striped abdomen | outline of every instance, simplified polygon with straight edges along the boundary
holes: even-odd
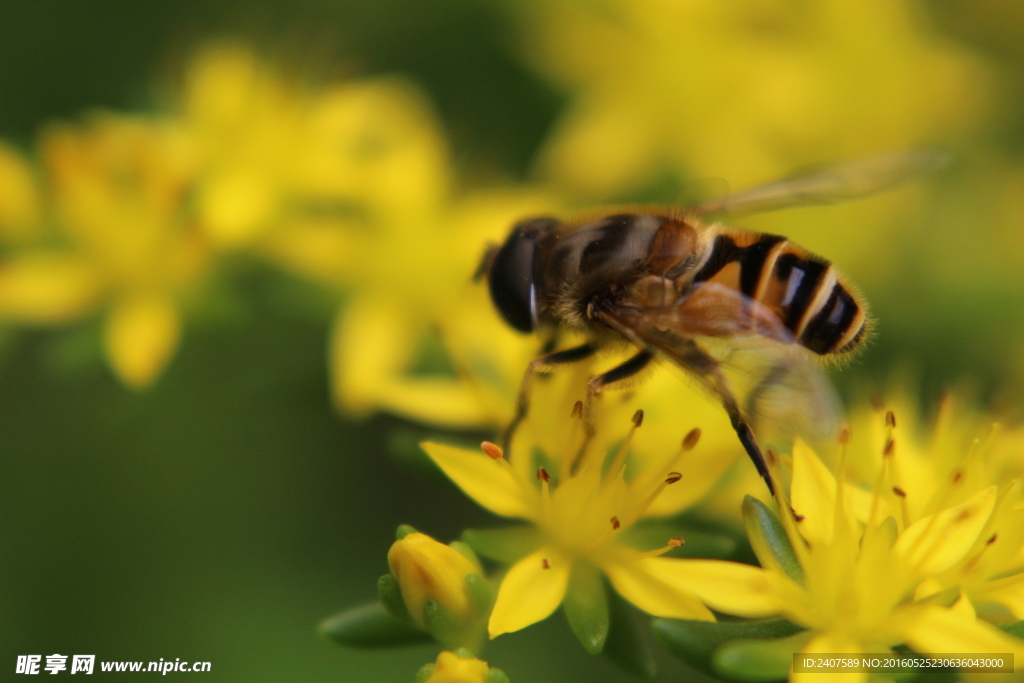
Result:
[[[694,278],[694,282],[714,282],[740,290],[747,296],[759,302],[778,316],[800,344],[820,355],[845,353],[853,350],[863,339],[868,321],[863,303],[842,280],[830,263],[779,236],[728,230],[718,234],[715,238],[708,256]]]

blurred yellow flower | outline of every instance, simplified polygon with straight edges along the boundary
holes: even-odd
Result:
[[[411,85],[396,80],[380,79],[314,87],[298,75],[285,73],[244,45],[224,43],[202,50],[190,63],[179,98],[183,126],[195,150],[197,170],[196,210],[199,222],[219,247],[235,247],[253,243],[275,228],[290,229],[294,223],[309,221],[316,225],[364,208],[368,202],[376,209],[420,211],[415,196],[430,197],[447,182],[446,169],[433,167],[433,159],[443,145],[441,138],[421,125],[420,118],[426,116],[419,96]],[[413,204],[403,208],[396,198]]]
[[[743,185],[825,158],[862,155],[882,149],[906,147],[964,127],[979,113],[983,76],[974,60],[960,48],[930,32],[918,3],[912,0],[853,2],[832,0],[796,5],[765,0],[736,4],[700,0],[682,3],[669,0],[565,0],[561,2],[523,4],[530,20],[526,54],[537,68],[574,93],[574,101],[546,151],[542,166],[554,177],[594,197],[624,190],[664,167],[677,169],[684,177],[715,175]]]
[[[122,382],[134,388],[146,387],[161,372],[176,348],[180,336],[182,298],[202,278],[207,266],[206,244],[183,208],[190,186],[192,169],[190,149],[178,126],[166,120],[98,113],[79,126],[63,124],[49,127],[40,143],[47,184],[47,207],[65,245],[55,249],[34,248],[12,255],[0,269],[0,316],[10,321],[48,324],[61,323],[89,313],[102,304],[106,308],[105,349],[112,368]]]
[[[828,164],[918,146],[947,145],[967,131],[980,129],[987,110],[992,79],[980,59],[930,29],[925,10],[917,0],[818,1],[798,4],[766,0],[738,3],[709,0],[563,0],[515,4],[526,20],[523,57],[570,95],[570,103],[539,156],[538,172],[576,200],[606,203],[645,196],[675,183],[677,196],[700,191],[707,179],[721,180],[734,192],[779,179],[809,165]],[[838,209],[824,208],[746,218],[742,226],[789,237],[832,260],[864,286],[870,286],[899,260],[891,241],[927,207],[916,191],[905,191]]]
[[[24,156],[7,144],[0,142],[0,239],[4,242],[22,242],[39,235],[42,224],[42,211],[40,191],[35,173]]]
[[[297,217],[280,230],[269,232],[257,246],[267,258],[300,275],[338,288],[347,298],[336,317],[329,349],[333,394],[337,405],[357,414],[381,408],[433,424],[464,427],[495,422],[477,388],[460,375],[415,373],[415,367],[430,340],[456,341],[449,332],[476,323],[489,330],[497,326],[487,309],[467,303],[473,273],[488,241],[502,238],[514,220],[550,207],[553,202],[536,191],[512,188],[461,194],[453,191],[452,171],[442,133],[419,92],[391,79],[336,90],[325,97],[320,112],[324,128],[335,131],[331,148],[340,151],[331,161],[329,176],[336,179],[347,204],[346,213]],[[506,349],[522,363],[529,359],[529,341],[510,338]],[[451,361],[461,363],[453,351]]]

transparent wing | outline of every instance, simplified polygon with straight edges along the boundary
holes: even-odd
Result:
[[[915,150],[878,156],[838,165],[816,169],[742,192],[738,194],[706,202],[696,207],[695,211],[701,214],[720,214],[739,215],[771,211],[789,207],[835,203],[860,198],[902,184],[943,167],[949,163],[949,154],[938,150]]]
[[[600,314],[602,320],[637,345],[650,348],[682,369],[725,404],[732,399],[754,431],[775,441],[798,436],[814,444],[827,444],[835,441],[843,418],[841,403],[811,352],[799,345],[777,315],[759,303],[730,288],[712,283],[706,283],[692,287],[685,296],[656,305],[649,299],[643,299],[655,285],[648,282],[635,297],[627,298],[611,309]]]

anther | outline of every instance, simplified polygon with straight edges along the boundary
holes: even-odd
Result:
[[[803,515],[798,514],[791,506],[790,509],[791,514],[792,512],[793,517],[796,522],[802,522],[805,518],[805,516]]]
[[[700,428],[694,428],[689,431],[684,438],[682,444],[683,451],[689,451],[695,448],[699,441],[702,433]]]
[[[665,484],[670,485],[676,483],[681,480],[682,474],[678,472],[672,472],[668,474],[665,480]]]
[[[839,443],[844,445],[849,443],[850,439],[850,431],[848,427],[845,426],[840,429],[838,437]]]
[[[616,530],[620,529],[621,525],[620,521],[617,516],[613,516],[610,520],[613,529]]]
[[[887,427],[892,428],[896,428],[896,419],[893,411],[890,410],[886,412],[885,419],[885,423]]]
[[[581,400],[577,400],[574,405],[571,414],[571,418],[582,418],[583,412],[583,403]]]
[[[635,428],[639,428],[642,424],[644,416],[644,413],[642,409],[638,409],[634,414],[632,418],[632,423]]]
[[[766,453],[768,461],[770,465],[775,466],[778,462],[778,456],[772,448],[768,448]]]
[[[673,537],[668,540],[668,546],[673,549],[675,549],[683,546],[685,543],[684,539],[677,537]]]
[[[544,467],[540,467],[537,471],[537,476],[538,480],[545,482],[550,482],[550,476]]]
[[[895,439],[889,439],[886,444],[883,451],[883,456],[887,457],[892,455],[895,447]]]
[[[907,495],[904,490],[897,486],[892,486],[892,492],[902,499],[906,499]]]
[[[546,570],[551,568],[550,567],[550,563],[548,559],[543,557],[542,562],[542,568]]]
[[[998,535],[999,534],[995,533],[986,541],[986,545],[990,545],[996,542],[998,538]]]
[[[484,453],[494,460],[503,460],[503,451],[501,447],[494,443],[489,441],[483,441],[481,444],[481,448]]]
[[[960,482],[963,478],[964,474],[963,470],[959,469],[954,472],[952,479],[952,484],[956,484]]]

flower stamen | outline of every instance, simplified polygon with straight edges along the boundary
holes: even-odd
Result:
[[[481,442],[481,450],[490,458],[506,470],[520,488],[524,494],[528,494],[536,489],[518,472],[504,456],[504,452],[502,448],[493,442],[487,441]]]
[[[642,516],[664,490],[669,485],[676,483],[682,479],[682,474],[678,472],[670,472],[655,488],[633,512],[628,519],[630,525]]]
[[[537,477],[541,484],[541,499],[543,520],[547,521],[551,521],[551,507],[550,476],[544,467],[540,467],[537,471]]]
[[[685,540],[677,536],[669,539],[667,544],[661,548],[642,553],[642,557],[647,558],[657,557],[685,545]]]
[[[638,409],[631,419],[632,425],[625,439],[618,450],[610,468],[608,469],[606,483],[623,475],[625,470],[625,459],[635,433],[636,429],[642,425],[644,414],[642,410]]]

